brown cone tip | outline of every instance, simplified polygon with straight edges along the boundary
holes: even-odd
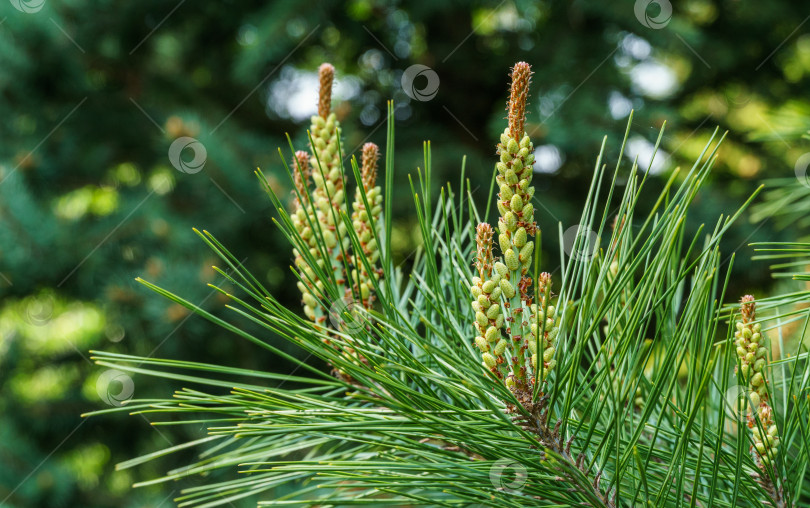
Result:
[[[309,153],[305,151],[296,151],[292,161],[292,167],[294,184],[298,192],[305,201],[307,198],[307,189],[311,172],[311,168],[309,162]]]
[[[476,228],[476,239],[477,245],[479,249],[483,249],[491,245],[493,234],[493,230],[491,225],[487,223],[479,223]]]
[[[475,264],[481,279],[487,278],[491,269],[493,229],[491,225],[487,223],[479,223],[476,229],[476,234],[477,254]]]
[[[541,294],[551,287],[551,281],[552,277],[550,273],[546,272],[542,272],[538,277],[537,283],[538,285],[538,290]]]
[[[361,177],[363,186],[366,191],[368,191],[374,187],[376,183],[378,168],[379,147],[375,144],[370,142],[364,144],[362,148],[362,158]]]
[[[510,98],[507,106],[510,137],[519,142],[523,136],[525,123],[525,111],[527,103],[532,73],[530,65],[525,62],[517,62],[512,70],[512,78]]]
[[[331,105],[331,97],[335,70],[333,65],[328,63],[323,63],[319,69],[319,94],[318,113],[322,118],[326,119],[330,113]]]
[[[751,295],[746,295],[741,298],[741,307],[742,321],[745,323],[750,323],[756,319],[755,310],[755,298]]]

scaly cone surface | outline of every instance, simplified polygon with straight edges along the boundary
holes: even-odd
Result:
[[[356,191],[353,206],[352,221],[353,227],[357,235],[363,256],[367,259],[370,271],[358,256],[354,256],[355,270],[351,277],[351,281],[360,297],[364,307],[371,308],[373,301],[373,281],[379,281],[382,271],[376,266],[380,255],[374,229],[380,225],[382,206],[382,192],[380,187],[376,185],[378,169],[379,147],[373,143],[366,143],[362,148],[361,171],[361,181]],[[367,209],[360,189],[365,193],[368,205],[371,209]]]
[[[773,417],[773,408],[769,405],[765,368],[767,364],[767,352],[759,323],[753,323],[756,319],[756,306],[754,296],[746,295],[741,300],[741,319],[736,323],[735,342],[741,377],[747,384],[750,405],[748,415],[748,426],[751,430],[754,442],[752,452],[755,460],[763,470],[774,462],[778,453],[780,441],[778,430]]]
[[[555,367],[556,338],[558,331],[555,308],[551,304],[551,276],[545,272],[538,276],[537,303],[532,292],[533,281],[529,271],[534,256],[536,227],[533,204],[534,190],[531,184],[534,159],[534,146],[525,131],[525,117],[532,72],[528,63],[520,62],[512,68],[510,97],[507,105],[508,125],[502,134],[496,150],[500,160],[496,165],[496,181],[499,190],[497,204],[500,215],[498,222],[498,244],[501,255],[496,258],[492,251],[493,230],[488,224],[479,224],[477,232],[478,255],[476,261],[478,275],[471,280],[472,305],[475,312],[477,336],[475,341],[482,354],[484,365],[489,369],[523,400],[530,400],[533,386],[537,381],[535,373],[542,372],[541,383]]]
[[[318,221],[328,257],[330,266],[338,285],[346,284],[343,272],[342,256],[348,247],[348,239],[346,235],[346,227],[341,218],[345,200],[343,177],[341,167],[341,156],[339,147],[340,125],[335,115],[331,110],[331,97],[334,78],[334,68],[331,64],[325,63],[319,67],[319,92],[318,115],[312,116],[310,130],[312,155],[310,159],[314,189],[312,193]]]

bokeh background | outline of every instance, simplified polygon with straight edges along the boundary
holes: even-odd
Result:
[[[432,141],[435,189],[448,180],[458,189],[462,156],[475,197],[485,199],[493,169],[495,141],[502,128],[510,65],[526,59],[535,69],[528,126],[537,147],[536,184],[548,271],[558,266],[557,224],[575,226],[602,137],[608,136],[607,160],[615,163],[631,109],[635,111],[624,164],[635,158],[652,172],[650,186],[660,188],[675,167],[690,168],[715,128],[728,132],[709,185],[698,199],[693,228],[735,211],[762,182],[775,177],[791,181],[810,144],[801,136],[809,128],[810,7],[787,0],[759,4],[736,0],[636,1],[441,1],[236,1],[4,0],[0,2],[0,438],[0,507],[170,506],[178,491],[196,480],[132,490],[131,484],[167,471],[189,456],[183,453],[130,470],[115,471],[115,463],[197,436],[200,430],[150,426],[151,418],[114,415],[81,419],[80,414],[115,403],[108,394],[163,395],[178,387],[153,379],[111,380],[89,360],[91,348],[286,372],[291,367],[144,289],[133,279],[139,275],[221,315],[224,301],[205,285],[216,280],[211,253],[192,231],[192,226],[210,230],[281,299],[298,308],[299,298],[289,266],[291,254],[272,222],[273,211],[253,172],[259,166],[279,194],[287,196],[291,187],[277,148],[289,157],[288,132],[295,146],[304,149],[309,116],[315,112],[318,64],[332,61],[338,72],[335,107],[343,123],[346,149],[354,154],[366,139],[384,145],[386,100],[394,100],[396,125],[395,239],[398,260],[406,264],[417,239],[406,175],[422,165],[422,140]],[[808,226],[796,217],[782,221],[767,207],[753,219],[747,211],[728,236],[725,252],[736,254],[730,294],[776,290],[766,265],[751,260],[750,241],[804,238]],[[169,147],[180,137],[195,138],[204,151],[204,167],[184,174],[173,167]],[[650,166],[653,144],[666,121],[661,149]],[[417,63],[430,68],[403,88]]]

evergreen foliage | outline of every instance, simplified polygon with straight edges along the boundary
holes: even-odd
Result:
[[[181,506],[216,506],[257,495],[260,504],[333,505],[366,504],[457,506],[591,505],[596,506],[798,506],[806,501],[807,446],[806,355],[801,350],[769,363],[769,352],[787,317],[807,325],[807,310],[779,310],[808,297],[808,291],[726,305],[738,299],[727,292],[732,271],[720,248],[723,237],[754,197],[693,234],[684,227],[713,166],[722,137],[716,133],[690,169],[672,174],[649,213],[638,209],[639,198],[647,191],[649,172],[620,158],[611,170],[599,153],[575,238],[561,253],[559,283],[540,271],[540,250],[527,241],[528,233],[554,229],[532,221],[533,190],[522,169],[532,156],[522,125],[530,72],[526,63],[514,67],[509,124],[502,137],[493,182],[500,189],[483,208],[474,203],[461,165],[458,188],[447,184],[432,204],[431,144],[425,143],[424,166],[410,182],[422,246],[409,272],[394,264],[390,248],[394,131],[390,105],[381,221],[369,221],[379,254],[368,255],[368,240],[352,222],[353,207],[339,194],[351,176],[364,209],[370,209],[368,174],[354,158],[348,168],[330,147],[340,150],[340,129],[325,107],[313,121],[309,161],[290,143],[296,166],[287,169],[297,193],[292,215],[261,173],[257,173],[278,213],[277,224],[293,246],[307,313],[305,318],[274,297],[225,246],[205,230],[197,234],[223,261],[217,271],[235,290],[211,286],[229,299],[234,320],[224,320],[178,295],[142,280],[148,288],[280,357],[296,362],[301,374],[289,375],[208,364],[94,352],[95,363],[130,373],[162,377],[179,384],[175,397],[137,400],[113,410],[171,418],[154,424],[204,426],[206,436],[119,464],[124,469],[188,448],[199,450],[198,459],[141,485],[160,483],[198,474],[211,479],[176,498]],[[246,322],[278,335],[332,366],[335,375],[294,358],[245,327]],[[381,276],[369,278],[376,304],[347,282],[349,274],[372,273],[378,260]],[[492,228],[483,222],[494,200],[499,213],[499,246],[503,261],[495,260]],[[807,245],[776,246],[772,252],[808,251]],[[304,175],[320,173],[312,190]]]
[[[317,65],[329,59],[341,70],[334,112],[344,129],[343,152],[359,154],[366,141],[385,147],[386,101],[393,100],[397,127],[397,170],[385,209],[384,247],[407,280],[422,235],[405,173],[424,165],[421,140],[431,139],[431,184],[421,203],[434,213],[442,182],[453,181],[453,191],[482,205],[490,196],[493,144],[503,130],[504,70],[516,60],[526,60],[537,70],[525,127],[538,151],[536,219],[544,227],[540,269],[553,274],[552,293],[559,293],[562,274],[558,261],[566,243],[555,227],[580,222],[580,207],[604,133],[608,136],[604,158],[616,161],[630,108],[635,111],[622,165],[638,156],[645,168],[663,120],[668,122],[654,166],[636,205],[646,216],[669,177],[669,169],[697,160],[715,124],[728,131],[685,225],[688,235],[745,199],[761,178],[777,177],[749,210],[721,236],[721,253],[740,252],[728,280],[727,295],[756,294],[761,316],[801,310],[801,301],[772,311],[762,305],[762,295],[794,292],[797,283],[748,260],[747,242],[796,241],[806,236],[806,185],[796,181],[793,168],[807,148],[808,111],[805,81],[810,72],[805,15],[795,2],[776,0],[767,5],[701,0],[676,3],[667,27],[643,26],[630,3],[514,1],[452,3],[429,1],[356,0],[302,3],[289,0],[197,3],[144,0],[136,2],[14,0],[0,3],[0,113],[0,423],[0,504],[17,507],[161,505],[176,490],[197,486],[217,475],[195,476],[132,491],[130,483],[185,464],[193,455],[189,448],[136,469],[113,470],[116,462],[203,436],[201,426],[150,426],[151,416],[82,419],[79,413],[111,401],[98,391],[108,372],[89,362],[87,349],[240,366],[240,383],[248,373],[288,374],[297,364],[234,338],[177,303],[167,305],[133,280],[139,275],[224,319],[228,298],[205,285],[222,279],[210,266],[216,257],[191,230],[204,224],[285,307],[298,310],[299,291],[284,238],[270,220],[273,208],[252,174],[258,165],[288,209],[292,187],[274,150],[291,131],[295,148],[305,148],[314,100],[303,93],[317,82]],[[166,155],[173,142],[189,135],[207,147],[206,167],[196,175],[175,171]],[[441,78],[439,93],[428,103],[408,96],[401,84],[402,73],[413,64],[429,64]],[[804,339],[798,316],[781,321],[773,358],[795,350]],[[162,396],[178,385],[174,379],[136,376],[135,396]],[[290,355],[304,360],[308,353],[250,321],[240,326]],[[345,159],[347,203],[357,203],[353,170]],[[371,211],[388,183],[381,158],[379,191],[366,192]],[[350,276],[384,279],[383,269],[371,265]],[[366,226],[355,226],[365,204],[349,216],[362,248]],[[497,226],[495,203],[477,219]],[[466,154],[465,185],[462,193],[457,162]],[[316,370],[330,371],[317,356],[308,358]],[[668,79],[649,79],[653,70]]]

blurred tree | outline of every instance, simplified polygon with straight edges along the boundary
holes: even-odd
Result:
[[[76,0],[57,2],[13,1],[0,6],[0,116],[0,297],[0,433],[0,504],[11,506],[138,506],[161,503],[170,493],[159,489],[129,492],[130,474],[113,473],[114,463],[175,439],[171,431],[149,431],[147,423],[123,418],[116,427],[79,419],[80,412],[99,404],[98,373],[87,361],[89,348],[205,360],[227,358],[232,365],[283,371],[289,367],[275,358],[243,353],[243,343],[151,296],[132,282],[139,275],[216,310],[223,302],[198,283],[215,279],[210,256],[193,234],[192,225],[211,230],[279,295],[296,306],[299,296],[287,268],[291,258],[270,221],[272,212],[251,171],[260,165],[282,194],[290,188],[275,147],[290,152],[283,134],[289,130],[297,147],[305,146],[303,130],[315,108],[315,69],[326,59],[338,68],[337,95],[347,151],[354,154],[366,139],[383,144],[385,100],[393,99],[396,108],[398,177],[404,180],[394,213],[409,209],[404,174],[421,164],[421,141],[431,139],[437,179],[458,182],[462,155],[476,196],[486,195],[492,170],[493,139],[502,116],[508,69],[518,59],[533,64],[537,90],[528,123],[538,147],[538,219],[548,232],[576,224],[584,183],[604,134],[612,141],[607,155],[617,156],[626,116],[635,108],[634,132],[625,153],[647,168],[657,128],[667,119],[667,134],[651,171],[657,175],[695,157],[715,125],[728,130],[710,197],[703,196],[706,218],[733,209],[760,176],[790,176],[802,146],[779,139],[752,140],[752,136],[780,128],[775,111],[807,111],[806,76],[810,71],[810,26],[797,4],[781,0],[764,7],[732,0],[679,2],[669,16],[666,1],[650,2],[421,1],[273,2],[166,3]],[[764,273],[739,262],[733,291],[767,284]],[[763,237],[765,231],[739,227],[728,234],[728,251]],[[413,246],[413,223],[403,217],[395,241],[405,261]],[[198,140],[179,152],[171,152],[172,143],[184,136]],[[163,389],[136,378],[133,387],[141,394]],[[559,253],[554,235],[545,234],[545,250]],[[200,155],[205,166],[174,169],[193,162]],[[427,65],[429,72],[415,75],[413,64]]]

